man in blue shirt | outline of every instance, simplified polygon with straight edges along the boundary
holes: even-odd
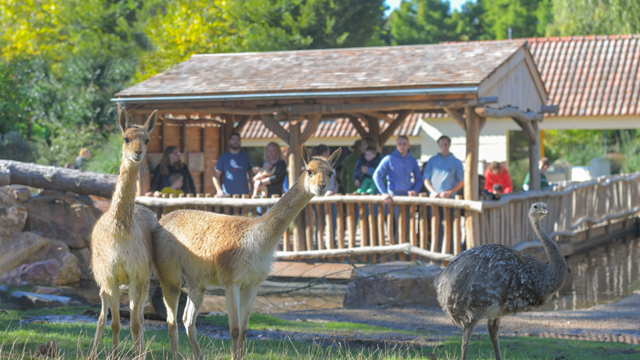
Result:
[[[423,177],[425,186],[429,192],[431,197],[440,198],[452,198],[464,185],[464,171],[462,162],[449,152],[450,148],[451,140],[447,135],[442,135],[437,141],[440,152],[429,160],[424,169]],[[444,234],[442,221],[439,228],[439,238],[437,251],[442,245],[442,241]],[[443,208],[439,206],[440,219],[444,219],[443,212]],[[451,208],[451,218],[453,218],[453,208]]]
[[[429,160],[424,170],[423,177],[425,186],[429,192],[431,197],[442,198],[452,198],[464,186],[464,171],[462,162],[449,152],[451,140],[447,135],[442,135],[437,141],[440,152]]]
[[[409,147],[409,139],[405,136],[401,136],[397,138],[396,148],[393,153],[384,157],[374,172],[373,177],[375,183],[378,190],[382,195],[386,204],[392,204],[394,195],[416,196],[422,185],[422,176],[416,159],[411,154]],[[398,206],[394,206],[394,233],[397,233],[398,226],[398,219],[400,210]],[[408,237],[409,222],[405,221],[405,233]],[[405,239],[399,239],[400,241],[407,242],[409,238]],[[384,183],[384,178],[387,178],[387,184]],[[413,181],[410,180],[413,173]],[[407,217],[409,213],[407,210]]]
[[[248,153],[240,151],[241,143],[241,139],[239,133],[232,133],[229,139],[230,150],[221,155],[216,165],[213,180],[214,185],[216,189],[215,197],[222,197],[225,195],[246,194],[250,194],[249,181],[253,176],[253,168]],[[225,176],[221,180],[221,175]]]

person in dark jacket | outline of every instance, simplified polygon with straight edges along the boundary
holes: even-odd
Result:
[[[374,147],[368,147],[363,154],[359,157],[355,167],[354,176],[354,181],[360,188],[367,178],[368,179],[373,180],[373,175],[376,169],[380,163],[382,159],[381,154],[377,153],[377,149]],[[372,183],[374,190],[376,189],[375,184]],[[376,191],[373,193],[377,193],[377,189]]]
[[[283,185],[287,172],[287,165],[283,158],[282,152],[280,146],[274,142],[270,142],[265,149],[264,160],[270,165],[272,169],[275,168],[271,176],[266,176],[263,174],[259,174],[253,177],[254,186],[258,187],[265,184],[267,188],[267,196],[269,197],[274,194],[282,196],[283,192]]]
[[[180,156],[181,154],[176,146],[168,146],[165,150],[159,164],[155,169],[151,183],[150,191],[146,194],[152,194],[156,191],[160,191],[166,187],[172,187],[168,177],[177,172],[183,176],[183,182],[182,189],[185,194],[196,194],[196,191],[193,179],[187,165],[183,162],[181,160]]]

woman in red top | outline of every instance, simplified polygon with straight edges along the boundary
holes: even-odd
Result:
[[[513,186],[511,178],[509,173],[507,169],[497,162],[493,162],[486,170],[484,175],[486,179],[485,189],[491,192],[494,184],[500,184],[503,189],[503,194],[506,194],[512,192]]]

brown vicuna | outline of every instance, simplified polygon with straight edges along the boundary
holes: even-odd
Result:
[[[286,194],[268,211],[261,217],[251,218],[191,210],[179,210],[164,216],[154,238],[154,259],[164,294],[171,347],[174,359],[178,358],[177,308],[184,275],[189,285],[189,296],[183,319],[189,340],[197,358],[203,358],[196,337],[196,318],[202,305],[205,287],[209,285],[224,286],[232,344],[232,359],[244,359],[244,345],[249,317],[256,297],[257,285],[265,280],[271,268],[275,248],[288,226],[315,195],[324,195],[328,188],[332,170],[341,153],[340,148],[327,159],[319,157],[311,158],[307,149],[303,145],[302,154],[306,169]]]
[[[114,193],[108,211],[103,214],[94,227],[91,240],[92,259],[91,264],[95,279],[100,288],[100,295],[102,306],[90,358],[97,356],[97,349],[106,324],[107,313],[110,306],[112,315],[113,347],[113,358],[117,357],[120,327],[119,311],[120,303],[119,285],[124,284],[128,285],[131,311],[131,332],[137,357],[143,357],[144,346],[143,329],[143,310],[148,294],[150,275],[153,270],[152,247],[152,235],[158,224],[155,214],[150,210],[140,205],[135,204],[136,183],[140,161],[144,158],[149,138],[157,119],[157,111],[154,111],[143,126],[133,125],[124,109],[120,111],[118,123],[124,138],[122,150],[122,162]]]

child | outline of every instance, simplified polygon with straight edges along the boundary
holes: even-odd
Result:
[[[502,185],[498,184],[493,184],[492,188],[493,200],[499,200],[503,192],[503,188]]]
[[[153,192],[155,197],[160,197],[164,194],[176,194],[177,197],[180,194],[184,194],[184,191],[182,190],[183,182],[183,175],[179,173],[174,173],[169,176],[169,183],[172,185],[169,187],[165,187],[160,191]],[[172,210],[170,206],[165,208],[165,213],[169,213]]]
[[[269,177],[275,173],[276,167],[272,165],[269,161],[265,161],[262,166],[261,170],[256,171],[256,174],[253,179],[254,181],[254,186],[253,197],[257,197],[259,194],[263,197],[267,197],[267,186],[261,183],[257,180],[263,179]]]
[[[377,166],[379,165],[381,158],[376,152],[376,148],[372,147],[368,147],[358,160],[356,166],[354,173],[354,178],[356,185],[360,188],[356,191],[359,195],[363,193],[370,194],[376,194],[377,190],[372,176]],[[371,180],[370,182],[365,180]]]

